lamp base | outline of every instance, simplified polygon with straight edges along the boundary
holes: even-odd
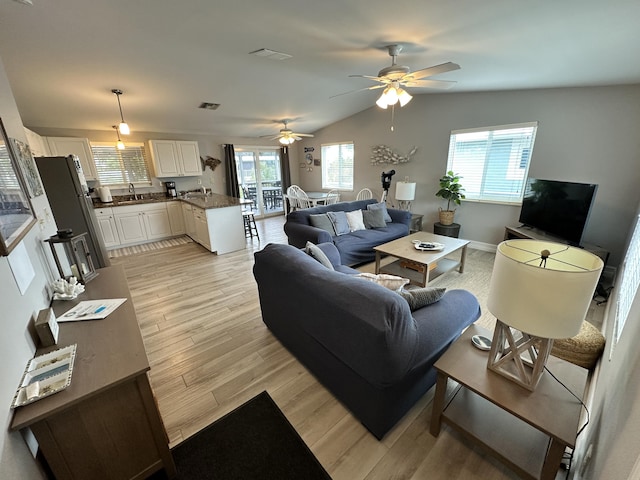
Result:
[[[515,338],[512,328],[497,319],[487,365],[488,369],[505,377],[530,391],[534,391],[541,377],[553,344],[553,339],[536,337],[520,331],[521,337]]]
[[[407,200],[398,200],[399,208],[401,210],[407,211],[411,211],[411,201]]]

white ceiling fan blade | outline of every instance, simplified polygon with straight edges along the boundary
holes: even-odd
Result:
[[[403,83],[405,81],[417,80],[436,75],[460,69],[459,65],[451,62],[447,62],[442,64],[430,67],[425,68],[405,75],[402,79]]]
[[[300,137],[314,137],[314,135],[312,134],[293,133],[292,135],[294,135]]]
[[[333,98],[344,95],[358,92],[366,90],[373,90],[383,88],[387,87],[386,86],[385,84],[378,84],[380,85],[376,85],[355,90],[353,90],[345,92],[331,96],[328,98]]]
[[[449,89],[454,86],[458,82],[452,81],[428,80],[417,80],[415,81],[402,82],[402,85],[406,87],[426,88],[437,89]]]

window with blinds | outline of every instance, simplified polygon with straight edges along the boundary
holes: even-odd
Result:
[[[354,176],[354,146],[353,142],[346,143],[326,144],[321,145],[322,175],[322,189],[328,189],[353,190]]]
[[[466,200],[517,204],[521,203],[533,149],[537,127],[537,122],[472,129],[456,130],[451,132],[447,167],[447,171],[452,170],[463,178],[461,182],[465,189]]]
[[[634,300],[640,288],[640,217],[638,215],[625,257],[620,268],[621,272],[616,287],[616,301],[615,324],[614,335],[615,333],[615,345],[621,336],[626,322],[628,318]]]
[[[0,145],[0,189],[9,192],[13,193],[18,190],[19,190],[20,186],[9,155],[6,145]]]
[[[91,142],[91,148],[100,184],[107,186],[124,186],[130,183],[149,185],[151,184],[151,178],[147,164],[146,154],[144,144],[127,143],[124,150],[120,150],[112,143],[95,143]]]

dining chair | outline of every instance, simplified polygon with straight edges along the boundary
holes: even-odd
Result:
[[[369,199],[373,198],[373,194],[371,190],[368,188],[364,188],[359,191],[357,195],[356,200],[362,200]]]
[[[326,205],[338,203],[340,198],[340,194],[338,190],[336,189],[332,189],[327,193],[325,198],[324,200],[324,204]]]

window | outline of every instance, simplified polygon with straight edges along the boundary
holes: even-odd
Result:
[[[124,185],[128,185],[129,183],[150,185],[151,181],[150,174],[147,166],[145,149],[143,143],[127,143],[124,150],[120,150],[112,143],[91,143],[91,147],[99,179],[101,185],[109,185],[113,186]]]
[[[348,143],[330,144],[323,144],[321,147],[322,171],[322,189],[328,189],[353,190],[354,168],[354,145],[352,141]]]
[[[463,177],[462,184],[465,189],[466,200],[520,204],[522,200],[523,193],[531,158],[538,122],[451,131],[447,170],[451,170]]]
[[[614,346],[620,338],[625,324],[631,310],[632,304],[640,286],[640,216],[637,216],[636,222],[627,252],[621,266],[620,280],[617,286],[615,320],[614,333],[615,337]]]

